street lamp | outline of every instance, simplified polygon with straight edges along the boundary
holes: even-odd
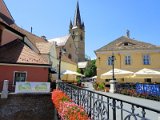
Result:
[[[115,79],[114,70],[114,65],[115,57],[113,52],[111,57],[112,65],[112,72],[113,70],[112,80],[117,80]]]
[[[116,89],[115,87],[117,86],[115,86],[116,82],[114,71],[114,65],[115,57],[113,52],[111,58],[112,64],[112,73],[113,71],[112,76],[112,80],[110,80],[110,90],[108,90],[112,93],[115,93]]]
[[[61,63],[62,51],[60,47],[59,56],[59,64],[58,69],[59,67],[58,74],[58,80],[61,80]]]
[[[59,54],[58,59],[59,57],[58,61],[59,59],[58,70],[58,79],[56,81],[56,89],[60,88],[59,87],[59,83],[61,80],[61,63],[62,51],[60,47],[59,52]]]

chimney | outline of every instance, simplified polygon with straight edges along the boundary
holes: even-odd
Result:
[[[44,36],[41,36],[42,39],[47,40],[46,37],[47,36],[42,35]]]
[[[32,32],[32,26],[31,28],[31,34]]]

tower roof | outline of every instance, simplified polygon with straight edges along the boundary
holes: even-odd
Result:
[[[77,26],[81,25],[81,19],[79,7],[79,2],[77,2],[76,10],[75,13],[73,25],[74,27]]]

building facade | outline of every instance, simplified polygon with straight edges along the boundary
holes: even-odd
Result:
[[[160,64],[159,60],[160,58],[160,47],[158,46],[132,39],[131,39],[128,34],[127,36],[123,36],[113,41],[106,45],[95,51],[95,53],[97,57],[96,63],[97,67],[97,80],[101,82],[103,81],[100,76],[104,73],[107,72],[112,69],[112,61],[111,58],[113,53],[115,57],[114,68],[136,72],[141,69],[146,68],[154,70],[160,71]],[[132,77],[134,78],[128,78],[116,79],[120,82],[147,82],[147,78],[136,78]],[[151,80],[148,81],[153,82],[160,82],[160,79],[158,78],[149,78]]]
[[[44,57],[40,54],[40,50],[36,45],[37,42],[40,42],[47,43],[47,41],[21,28],[16,24],[7,7],[3,0],[0,0],[0,51],[0,86],[1,84],[2,86],[4,80],[9,80],[9,83],[13,86],[18,82],[23,82],[27,81],[32,82],[32,81],[43,82],[47,82],[48,80],[49,69],[51,66],[45,57]],[[1,90],[1,86],[0,87]]]

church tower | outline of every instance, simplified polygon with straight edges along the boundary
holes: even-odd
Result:
[[[73,24],[72,21],[70,21],[69,32],[71,34],[74,41],[75,45],[77,49],[78,61],[79,62],[85,61],[85,29],[84,22],[81,21],[81,19],[79,7],[79,3],[77,2],[76,10],[75,12]]]

